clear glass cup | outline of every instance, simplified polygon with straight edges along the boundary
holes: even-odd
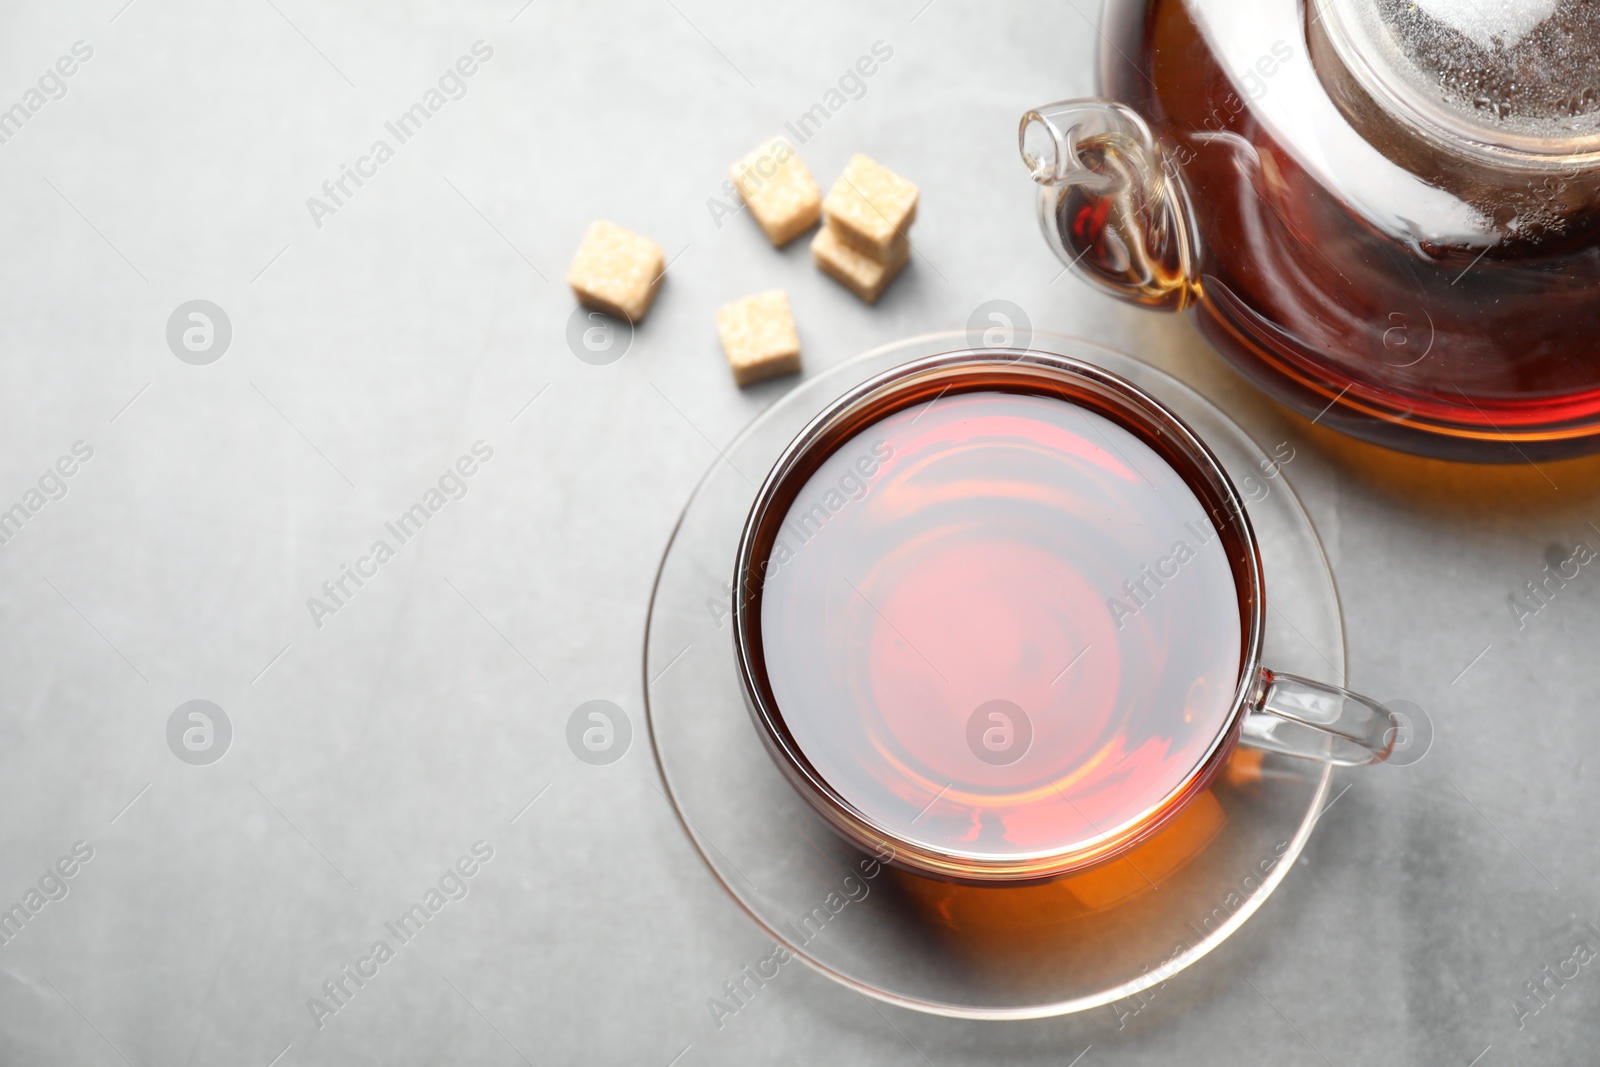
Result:
[[[1034,351],[964,350],[920,358],[869,380],[824,409],[782,453],[755,497],[739,541],[731,610],[738,671],[749,711],[767,751],[793,788],[845,839],[901,868],[941,878],[977,884],[1039,882],[1116,860],[1171,825],[1206,791],[1240,745],[1336,765],[1368,764],[1385,759],[1396,735],[1396,721],[1380,703],[1326,683],[1271,671],[1260,662],[1266,596],[1255,536],[1239,491],[1211,450],[1171,411],[1135,385],[1110,371],[1061,355]],[[1036,398],[1098,416],[1133,435],[1188,488],[1214,527],[1233,583],[1228,614],[1238,620],[1236,672],[1222,692],[1224,713],[1187,762],[1112,823],[1087,818],[1074,832],[1048,833],[1022,847],[1014,840],[965,840],[925,816],[929,808],[972,805],[975,823],[992,824],[1001,808],[1012,816],[1056,818],[1056,799],[1045,790],[1053,781],[1006,782],[986,773],[983,785],[942,788],[855,734],[855,721],[876,714],[857,693],[786,708],[777,696],[765,646],[763,599],[783,557],[776,551],[792,506],[814,473],[862,431],[917,408],[913,423],[936,403],[993,395]],[[886,791],[866,790],[825,767],[861,767]],[[1078,768],[1052,765],[1045,776],[1060,773],[1069,781]],[[1003,706],[994,722],[999,730],[1014,726]],[[1188,707],[1170,711],[1189,719]],[[1056,784],[1055,792],[1079,811]]]

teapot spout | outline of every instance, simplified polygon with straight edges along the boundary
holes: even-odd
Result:
[[[1039,221],[1046,241],[1064,263],[1107,292],[1143,306],[1180,310],[1193,301],[1197,288],[1193,270],[1197,259],[1195,233],[1189,199],[1177,169],[1138,114],[1121,104],[1093,99],[1060,102],[1026,112],[1019,126],[1019,151],[1038,189]]]

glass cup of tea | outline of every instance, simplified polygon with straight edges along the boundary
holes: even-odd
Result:
[[[1341,765],[1381,762],[1392,748],[1397,722],[1382,704],[1327,684],[1271,671],[1260,662],[1266,610],[1259,552],[1243,501],[1215,455],[1177,416],[1132,383],[1092,364],[1053,354],[996,349],[959,351],[914,360],[859,386],[818,415],[785,450],[759,490],[739,541],[732,614],[737,665],[750,713],[769,753],[794,788],[841,836],[909,871],[974,883],[1038,881],[1085,869],[1121,856],[1165,827],[1205,790],[1239,745]]]

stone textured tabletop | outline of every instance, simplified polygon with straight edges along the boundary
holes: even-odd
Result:
[[[75,0],[7,8],[0,20],[0,398],[0,812],[0,1055],[15,1064],[938,1064],[1569,1064],[1593,1061],[1600,1034],[1600,850],[1596,846],[1600,581],[1586,564],[1546,602],[1513,603],[1525,584],[1600,542],[1600,462],[1466,469],[1373,452],[1285,414],[1232,375],[1184,319],[1129,310],[1064,275],[1038,236],[1014,130],[1027,106],[1093,92],[1097,13],[1088,2],[751,5],[699,0],[636,3]],[[1352,686],[1415,706],[1435,735],[1425,761],[1335,779],[1336,800],[1281,889],[1232,941],[1144,1001],[1036,1023],[963,1023],[881,1005],[796,967],[719,1025],[707,1001],[770,944],[713,881],[663,800],[645,726],[641,647],[654,570],[688,493],[728,440],[795,380],[736,388],[717,345],[716,307],[778,286],[788,291],[810,376],[883,341],[964,324],[983,301],[1012,300],[1034,324],[1131,351],[1194,384],[1266,444],[1293,443],[1286,474],[1315,518],[1341,588]],[[814,270],[804,240],[775,253],[750,219],[727,210],[726,166],[820,102],[828,112],[802,153],[825,184],[862,151],[921,184],[915,259],[874,308]],[[671,261],[665,285],[622,359],[587,362],[563,274],[588,222],[602,216],[655,238]],[[612,763],[581,762],[566,740],[575,708],[612,701],[632,728]],[[870,78],[849,73],[877,50]]]

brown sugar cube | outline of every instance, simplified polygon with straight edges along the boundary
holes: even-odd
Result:
[[[884,290],[904,266],[910,257],[910,243],[902,234],[889,247],[885,261],[866,255],[842,240],[831,223],[822,226],[811,246],[814,259],[819,268],[868,303],[875,303]]]
[[[917,186],[863,155],[856,153],[822,204],[827,220],[837,229],[839,238],[860,250],[887,262],[894,243],[915,220],[919,193]]]
[[[598,219],[590,225],[567,273],[567,282],[580,303],[634,323],[640,322],[650,308],[664,274],[664,256],[661,247],[649,239],[608,221]]]
[[[773,246],[782,247],[814,225],[820,216],[821,204],[820,188],[794,149],[783,138],[775,138],[750,152],[730,169],[730,176],[741,196]]]
[[[717,313],[718,332],[736,382],[742,387],[777,375],[799,372],[800,368],[800,344],[786,294],[781,290],[773,290],[744,298],[724,306]]]

